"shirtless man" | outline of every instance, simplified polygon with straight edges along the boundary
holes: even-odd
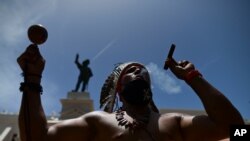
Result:
[[[159,114],[153,102],[150,87],[150,82],[149,75],[144,66],[138,63],[129,63],[119,71],[119,76],[115,90],[118,94],[123,105],[120,109],[115,112],[110,113],[103,111],[97,111],[91,112],[74,119],[66,120],[52,126],[48,127],[44,112],[42,107],[40,94],[41,90],[40,88],[41,76],[45,65],[45,61],[39,52],[38,48],[34,49],[28,48],[17,60],[22,70],[26,72],[26,80],[21,89],[29,100],[25,100],[23,95],[22,103],[19,116],[19,123],[21,140],[26,141],[28,137],[32,141],[214,141],[229,137],[229,128],[231,124],[244,124],[243,120],[239,112],[223,94],[204,79],[200,73],[196,71],[194,65],[187,61],[181,61],[175,64],[173,59],[166,60],[166,62],[173,73],[181,80],[185,80],[189,86],[193,89],[204,105],[207,115],[195,116],[185,115],[177,113],[173,113]],[[28,118],[29,124],[29,134],[26,133],[27,129],[24,120]],[[24,112],[26,107],[24,102],[28,102],[29,117]],[[134,87],[140,87],[135,90]],[[134,97],[131,100],[130,96]]]

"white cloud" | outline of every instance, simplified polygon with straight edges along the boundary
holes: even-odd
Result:
[[[165,92],[169,94],[177,94],[181,92],[181,88],[175,80],[175,79],[168,75],[163,69],[158,67],[157,64],[151,62],[147,65],[146,66],[149,71],[151,78],[153,82],[154,87],[156,87]]]
[[[17,67],[12,64],[11,64],[3,66],[1,64],[0,77],[0,110],[16,111],[15,112],[18,110],[17,104],[19,104],[21,100],[21,95],[19,91],[19,84],[22,80],[21,81],[22,77],[18,74],[20,74],[20,71],[18,71]],[[8,109],[5,108],[9,107],[8,108]]]
[[[0,9],[0,20],[1,18],[0,27],[0,31],[1,31],[0,35],[0,39],[1,43],[4,43],[4,45],[14,45],[22,39],[19,38],[26,34],[26,33],[28,26],[37,22],[42,18],[47,15],[55,9],[57,0],[34,1],[30,0],[25,0],[21,1],[17,0],[11,0],[9,1],[1,2]]]

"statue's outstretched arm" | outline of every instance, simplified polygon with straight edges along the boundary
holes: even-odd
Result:
[[[79,54],[78,53],[76,54],[75,63],[79,69],[81,66],[81,64],[79,62]]]

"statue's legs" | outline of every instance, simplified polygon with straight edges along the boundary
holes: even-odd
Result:
[[[81,92],[84,92],[86,87],[86,83],[84,82],[83,81],[82,86]]]
[[[82,83],[82,90],[80,91],[85,92],[83,91],[88,90],[88,85],[89,79],[86,79],[82,81],[83,85]]]
[[[80,86],[81,82],[81,81],[78,77],[78,79],[74,92],[77,92]]]

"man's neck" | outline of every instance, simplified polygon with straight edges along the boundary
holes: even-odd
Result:
[[[126,111],[127,114],[133,118],[136,118],[134,119],[144,117],[149,117],[151,112],[151,110],[148,105],[142,106],[136,106],[128,104],[124,104],[122,108],[125,112]]]

